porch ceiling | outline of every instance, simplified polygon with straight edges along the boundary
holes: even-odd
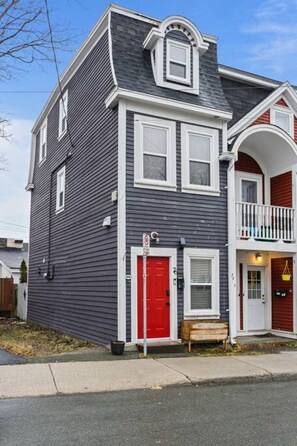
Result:
[[[287,169],[291,170],[293,165],[297,163],[297,155],[290,144],[282,138],[274,133],[271,133],[267,132],[258,132],[248,136],[238,149],[249,154],[255,158],[264,170],[271,175],[271,176]]]

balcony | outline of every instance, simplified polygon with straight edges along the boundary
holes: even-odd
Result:
[[[295,242],[295,226],[294,222],[295,216],[295,209],[291,208],[257,204],[251,203],[237,202],[235,203],[236,213],[236,238],[241,240],[248,239],[253,239],[257,241],[269,241],[273,242],[277,241],[290,242]]]

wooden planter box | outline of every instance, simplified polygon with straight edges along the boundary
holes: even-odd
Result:
[[[188,343],[188,351],[191,352],[191,343],[212,342],[223,341],[225,350],[226,350],[227,346],[228,334],[228,323],[222,321],[216,320],[183,320],[181,326],[181,335],[182,341]]]

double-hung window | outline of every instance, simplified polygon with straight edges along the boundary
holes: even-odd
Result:
[[[68,107],[68,90],[66,90],[59,102],[59,138],[60,138],[66,133],[67,129],[67,125]]]
[[[294,138],[294,115],[292,111],[288,108],[275,106],[271,110],[271,123],[281,128]]]
[[[176,185],[176,167],[175,163],[176,153],[176,135],[175,122],[163,120],[157,118],[135,115],[134,124],[135,128],[134,149],[134,161],[135,185],[141,187],[164,188],[174,188]]]
[[[219,316],[219,250],[195,249],[190,248],[184,250],[185,283],[184,300],[185,316]]]
[[[57,184],[56,203],[56,212],[59,212],[63,210],[65,205],[65,178],[66,170],[65,166],[59,170],[57,174]]]
[[[185,44],[181,42],[167,39],[166,50],[167,55],[166,74],[166,78],[176,82],[190,84],[191,62],[191,48],[189,44]]]
[[[201,193],[215,195],[219,195],[219,161],[218,130],[201,127],[192,125],[182,124],[181,129],[182,164],[182,188],[184,192]]]
[[[40,128],[39,137],[39,163],[40,163],[46,158],[47,144],[47,121],[45,120],[41,126]]]

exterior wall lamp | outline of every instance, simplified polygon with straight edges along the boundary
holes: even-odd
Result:
[[[262,260],[262,254],[260,253],[256,253],[255,258],[257,262],[261,262]]]

